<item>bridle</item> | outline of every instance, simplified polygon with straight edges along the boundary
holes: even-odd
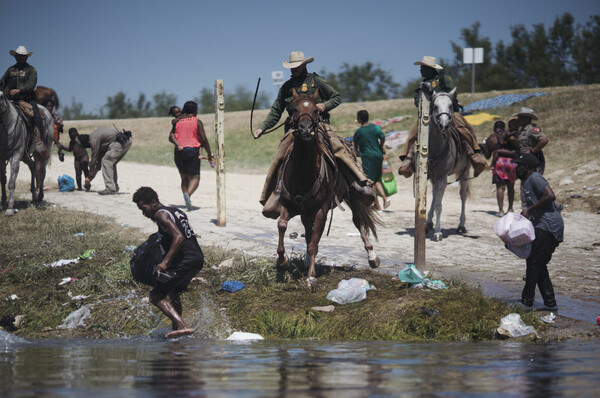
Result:
[[[298,98],[294,102],[294,108],[295,110],[292,116],[292,121],[293,135],[298,138],[301,134],[300,123],[303,120],[309,119],[312,127],[312,131],[316,132],[320,123],[322,122],[321,116],[316,107],[316,104],[313,99],[303,96]],[[313,105],[312,109],[308,112],[297,113],[297,104],[304,101],[312,103]],[[304,108],[308,108],[308,104],[306,104]]]

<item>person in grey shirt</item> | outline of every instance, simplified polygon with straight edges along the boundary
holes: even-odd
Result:
[[[535,238],[532,244],[531,255],[527,258],[526,279],[522,294],[521,304],[527,309],[534,309],[535,288],[537,284],[545,305],[535,309],[554,311],[558,309],[552,284],[547,267],[556,248],[564,240],[564,222],[555,201],[556,197],[547,180],[535,170],[539,165],[539,160],[535,155],[528,153],[513,161],[517,165],[516,172],[517,176],[522,182],[523,197],[526,205],[520,213],[531,221],[535,229]]]
[[[117,194],[119,190],[117,170],[117,164],[124,156],[132,145],[131,131],[125,131],[119,132],[117,129],[109,127],[101,127],[90,133],[90,145],[92,152],[89,175],[85,181],[86,187],[96,175],[98,170],[102,170],[102,173],[105,185],[105,190],[99,191],[99,195],[110,195]]]

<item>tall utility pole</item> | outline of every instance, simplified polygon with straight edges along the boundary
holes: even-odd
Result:
[[[214,128],[215,132],[217,161],[216,168],[217,204],[217,220],[216,225],[221,226],[226,226],[226,211],[225,166],[224,128],[224,91],[223,80],[215,80],[214,89],[215,111],[215,124]]]
[[[419,116],[417,137],[414,145],[415,155],[415,164],[416,168],[414,176],[415,210],[414,256],[414,263],[417,269],[423,270],[425,266],[425,256],[426,252],[425,247],[425,232],[427,201],[427,178],[428,140],[430,116],[430,103],[429,99],[423,90],[421,90],[419,104]]]

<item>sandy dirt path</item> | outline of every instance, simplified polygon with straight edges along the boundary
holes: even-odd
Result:
[[[520,297],[526,263],[507,251],[493,231],[497,206],[489,172],[472,182],[472,193],[467,205],[467,234],[458,236],[455,232],[460,212],[460,201],[457,186],[448,186],[443,203],[442,226],[444,238],[441,242],[427,241],[427,270],[432,270],[437,275],[458,276],[479,282],[487,293],[510,299]],[[265,175],[256,175],[228,173],[226,177],[226,227],[216,227],[216,173],[203,162],[199,189],[192,197],[193,205],[199,207],[188,213],[193,228],[200,237],[201,245],[220,245],[227,248],[242,250],[251,255],[270,256],[276,254],[277,240],[276,221],[262,217],[258,201]],[[67,155],[63,164],[55,156],[48,170],[46,183],[51,189],[46,192],[47,201],[63,207],[114,217],[119,223],[137,227],[148,233],[155,232],[156,226],[144,217],[131,200],[133,192],[142,185],[151,186],[158,192],[161,202],[168,205],[184,206],[179,176],[175,167],[157,166],[123,161],[118,164],[120,195],[102,196],[97,194],[104,186],[101,174],[93,181],[91,192],[58,192],[56,178],[64,173],[74,177],[73,158]],[[600,215],[590,213],[564,211],[565,228],[565,241],[557,248],[549,267],[562,315],[593,321],[600,313]],[[412,195],[412,181],[397,176],[399,192],[392,197],[392,204],[381,216],[386,226],[378,229],[379,241],[373,243],[382,262],[380,270],[395,273],[413,259],[414,199]],[[343,212],[335,209],[330,235],[322,238],[319,250],[319,261],[332,264],[354,264],[359,267],[368,267],[366,252],[352,223],[350,211]],[[298,217],[290,221],[286,239],[286,250],[303,253],[306,247],[302,238],[303,228]],[[18,184],[28,184],[30,172],[24,166],[20,172]],[[298,239],[288,238],[291,232],[298,232]],[[517,201],[515,210],[521,209]]]

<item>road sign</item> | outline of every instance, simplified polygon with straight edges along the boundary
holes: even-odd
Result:
[[[284,76],[284,72],[282,71],[272,71],[272,76],[273,84],[279,86],[281,86],[283,83]]]

